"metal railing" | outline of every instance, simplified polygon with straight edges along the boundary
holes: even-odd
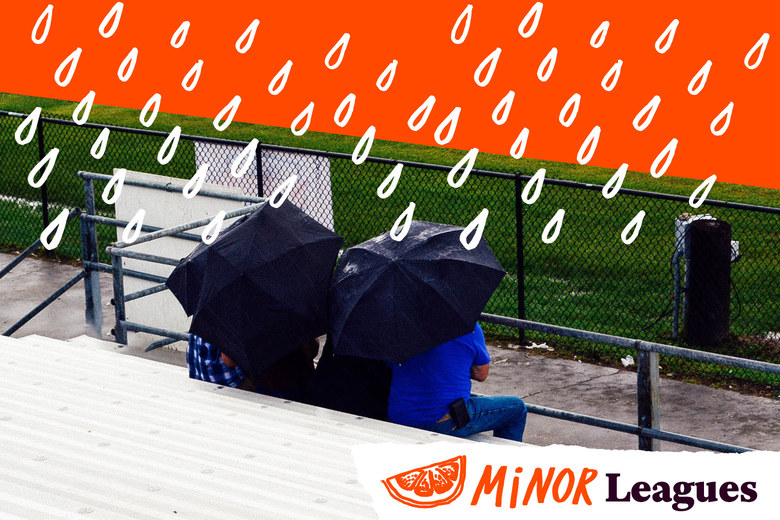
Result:
[[[658,343],[547,324],[492,314],[481,314],[481,321],[529,331],[551,334],[566,338],[585,340],[616,347],[633,349],[637,356],[637,424],[630,424],[527,403],[530,413],[629,434],[637,436],[639,450],[658,450],[661,440],[698,448],[723,452],[746,452],[748,448],[665,431],[660,428],[660,395],[659,354],[722,365],[760,371],[772,374],[780,374],[780,365],[684,348]],[[127,250],[130,245],[149,242],[164,237],[178,237],[192,240],[193,235],[185,235],[186,231],[208,224],[211,219],[207,218],[164,229],[154,229],[138,238],[133,244],[116,242],[105,249],[112,257],[112,265],[104,267],[113,273],[114,284],[115,323],[114,332],[118,343],[127,344],[127,332],[143,332],[164,338],[149,345],[147,351],[177,341],[189,339],[189,334],[129,321],[125,317],[124,303],[165,290],[164,279],[150,275],[148,280],[159,282],[156,286],[125,295],[122,276],[139,276],[139,272],[128,273],[122,266],[122,258],[130,258],[161,265],[176,265],[179,260],[155,255],[139,253]],[[228,213],[225,218],[237,217],[253,211],[264,203],[260,202]],[[111,219],[92,219],[86,214],[84,219],[92,222],[117,226],[125,223]],[[79,174],[87,183],[94,179],[107,180],[111,178],[83,172]],[[151,189],[168,189],[159,184],[141,182],[136,184]],[[246,202],[256,202],[258,198],[248,197]]]
[[[15,332],[31,320],[47,307],[80,281],[87,276],[83,269],[78,274],[69,280],[33,309],[2,333],[3,336],[9,336]],[[29,246],[0,271],[0,280],[9,273],[23,261],[42,246],[42,241],[39,237],[34,243]],[[72,219],[81,215],[82,211],[80,208],[73,208],[68,214],[64,225],[67,225]]]

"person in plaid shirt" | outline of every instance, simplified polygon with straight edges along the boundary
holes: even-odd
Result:
[[[239,388],[291,400],[301,400],[305,389],[314,371],[313,359],[318,355],[319,345],[316,340],[308,343],[279,360],[267,369],[255,380],[250,380],[238,366],[215,346],[194,334],[190,334],[187,352],[187,360],[190,378],[230,387]]]

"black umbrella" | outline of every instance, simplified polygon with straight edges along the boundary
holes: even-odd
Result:
[[[239,365],[250,377],[256,377],[266,368],[307,341],[325,333],[327,326],[327,293],[331,275],[343,239],[318,223],[288,201],[278,208],[265,205],[225,230],[211,245],[200,245],[175,268],[166,283],[189,315],[193,315],[190,331],[215,345]]]
[[[414,220],[406,237],[401,241],[395,241],[387,233],[349,249],[344,253],[335,272],[329,295],[329,331],[336,354],[358,356],[400,363],[433,347],[472,331],[482,310],[504,275],[503,270],[484,239],[472,250],[465,249],[459,239],[464,228]]]

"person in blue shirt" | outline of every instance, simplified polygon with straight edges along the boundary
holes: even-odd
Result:
[[[400,364],[391,363],[392,376],[388,406],[388,417],[392,422],[459,437],[463,437],[484,431],[494,431],[494,436],[517,441],[522,441],[526,420],[527,410],[522,398],[510,396],[471,397],[471,379],[483,381],[488,377],[490,359],[481,327],[477,324],[473,332],[439,345]],[[462,415],[454,404],[463,399],[468,416],[464,421],[455,415]],[[458,420],[468,424],[458,426]]]

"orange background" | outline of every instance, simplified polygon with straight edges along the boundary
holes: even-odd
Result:
[[[312,101],[316,102],[310,130],[361,136],[373,124],[378,139],[435,145],[433,134],[440,122],[457,106],[463,108],[454,139],[446,147],[506,154],[524,126],[531,130],[524,156],[574,163],[581,144],[595,124],[603,129],[590,165],[614,168],[627,161],[631,170],[648,172],[655,157],[673,137],[680,141],[667,175],[704,179],[715,173],[721,182],[780,188],[780,176],[774,154],[778,138],[780,59],[775,51],[780,6],[772,0],[739,3],[720,1],[545,1],[537,32],[527,39],[518,35],[518,26],[535,1],[399,1],[376,4],[364,1],[316,2],[264,2],[241,0],[214,2],[127,0],[117,32],[109,40],[100,36],[97,29],[115,1],[33,1],[4,5],[0,60],[0,91],[78,101],[90,90],[97,92],[95,103],[140,109],[155,91],[162,95],[161,111],[213,118],[237,94],[243,99],[234,120],[285,127]],[[478,87],[473,79],[474,70],[495,47],[503,48],[494,77],[487,87]],[[84,49],[72,82],[64,89],[54,82],[54,71],[77,46]],[[48,3],[54,4],[51,32],[43,45],[33,45],[30,32]],[[464,44],[456,45],[449,39],[453,24],[468,3],[474,4],[470,30]],[[418,133],[408,128],[407,119],[430,94],[438,99],[426,124]],[[345,31],[352,35],[342,65],[333,71],[325,67],[324,58]],[[657,94],[663,101],[649,127],[641,133],[632,127],[633,118]],[[747,69],[742,60],[764,32],[771,35],[762,63],[756,70]],[[582,95],[579,115],[568,129],[557,122],[560,109],[575,91]],[[334,124],[332,114],[350,91],[357,97],[353,116],[344,129]],[[494,108],[510,89],[517,93],[508,121],[500,127],[490,119]],[[294,62],[286,88],[277,96],[270,95],[266,86],[288,59]],[[735,105],[730,126],[722,137],[710,133],[710,123],[732,100]],[[133,46],[140,52],[134,74],[126,84],[117,79],[117,68]],[[688,83],[709,58],[713,64],[706,86],[697,97],[687,93]],[[253,45],[246,54],[238,54],[234,44],[254,18],[261,20]],[[655,41],[675,17],[680,21],[672,46],[664,55],[655,51]],[[536,75],[538,65],[554,45],[559,52],[551,78],[543,84]],[[197,60],[204,60],[203,72],[195,91],[185,92],[180,82]],[[376,80],[394,58],[399,62],[393,85],[386,93],[376,89]],[[615,90],[603,91],[600,80],[619,58],[625,62]],[[185,44],[178,50],[169,45],[172,35],[185,19],[192,23]],[[589,45],[591,35],[605,19],[611,24],[604,44],[596,50]]]

